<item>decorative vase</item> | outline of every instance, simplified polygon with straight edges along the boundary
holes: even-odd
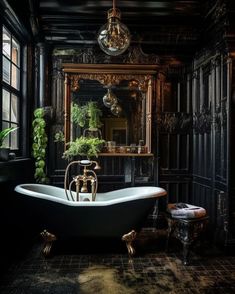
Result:
[[[84,137],[93,138],[97,138],[102,139],[102,134],[100,129],[96,128],[86,128],[88,129],[84,129],[83,134]]]
[[[8,161],[9,160],[9,156],[10,148],[0,148],[0,161]]]

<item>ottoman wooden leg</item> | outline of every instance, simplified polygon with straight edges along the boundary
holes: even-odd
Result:
[[[183,263],[184,265],[188,265],[189,263],[189,255],[190,243],[188,243],[184,242],[183,245]]]

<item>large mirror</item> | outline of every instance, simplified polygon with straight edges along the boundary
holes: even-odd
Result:
[[[152,112],[152,105],[153,85],[155,80],[156,70],[156,66],[132,65],[109,65],[64,64],[63,69],[65,73],[65,143],[75,139],[77,137],[83,135],[88,126],[84,124],[80,126],[73,121],[73,114],[76,109],[84,107],[93,102],[100,111],[101,115],[100,136],[107,141],[114,141],[117,146],[123,146],[138,145],[141,141],[146,147],[146,152],[151,153],[151,134]]]

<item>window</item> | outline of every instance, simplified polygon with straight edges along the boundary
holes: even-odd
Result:
[[[2,97],[1,130],[10,127],[20,127],[20,111],[21,89],[21,62],[20,58],[21,52],[21,48],[20,44],[13,34],[4,26],[2,26],[2,91]],[[19,128],[15,131],[10,133],[10,135],[5,139],[4,144],[6,147],[10,147],[13,150],[19,150]]]

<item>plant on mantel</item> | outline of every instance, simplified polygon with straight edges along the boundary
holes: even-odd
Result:
[[[46,152],[47,144],[48,140],[47,135],[45,130],[46,124],[44,117],[44,109],[42,108],[37,108],[34,112],[34,119],[32,123],[33,131],[33,139],[32,150],[32,154],[35,160],[35,172],[34,177],[37,183],[48,183],[48,178],[46,174]]]
[[[96,137],[86,137],[82,136],[73,141],[69,142],[69,146],[67,150],[64,152],[63,157],[64,158],[69,160],[77,156],[84,156],[88,158],[89,159],[91,159],[91,157],[98,157],[98,154],[101,150],[105,141]]]

